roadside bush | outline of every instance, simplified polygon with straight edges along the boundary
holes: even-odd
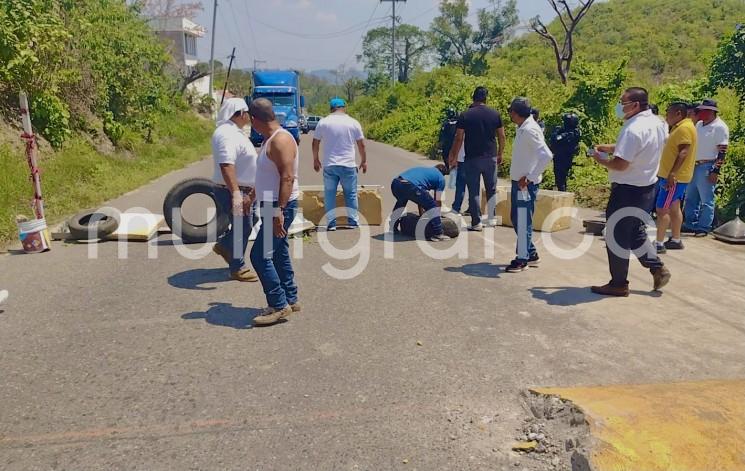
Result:
[[[745,142],[738,142],[730,145],[725,164],[722,168],[720,176],[720,182],[717,197],[718,219],[722,222],[726,222],[734,218],[738,207],[740,210],[740,214],[745,217]]]

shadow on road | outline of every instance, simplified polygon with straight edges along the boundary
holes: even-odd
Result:
[[[571,306],[596,302],[608,298],[608,296],[599,295],[591,292],[590,287],[535,287],[529,289],[534,298],[545,301],[548,305],[561,306]],[[662,293],[651,291],[631,290],[630,295],[639,295],[651,297],[660,297]]]
[[[481,262],[479,263],[467,264],[460,267],[448,267],[444,268],[445,271],[455,273],[462,273],[469,276],[488,278],[499,278],[504,271],[507,265],[496,265],[486,262]]]
[[[168,282],[171,286],[182,289],[201,290],[214,290],[216,287],[205,287],[200,285],[230,281],[227,275],[227,269],[223,268],[205,269],[199,269],[193,269],[178,273],[173,275],[168,278]]]
[[[181,318],[185,320],[204,319],[208,324],[225,327],[230,327],[236,329],[248,329],[253,327],[253,319],[261,313],[262,309],[252,308],[237,308],[228,303],[213,302],[208,305],[212,306],[204,312],[193,312],[181,315]]]
[[[415,238],[411,237],[398,233],[394,233],[391,237],[391,242],[412,242],[416,240]],[[371,237],[373,239],[379,241],[386,242],[386,233],[381,233]]]

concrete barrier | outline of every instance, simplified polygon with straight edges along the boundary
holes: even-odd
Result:
[[[359,185],[358,190],[359,213],[364,217],[368,225],[382,225],[383,221],[383,211],[382,186],[376,185]],[[311,185],[309,186],[301,186],[300,206],[302,209],[304,217],[319,226],[325,215],[324,200],[324,189],[322,185]],[[343,194],[340,188],[337,192],[336,203],[336,208],[343,208],[345,205]],[[347,218],[343,210],[338,211],[337,225],[347,225]]]
[[[571,226],[572,216],[572,209],[574,205],[574,193],[539,189],[533,220],[534,230],[546,232],[554,232],[567,229]],[[511,205],[510,197],[511,193],[511,186],[505,185],[498,185],[496,194],[497,200],[496,210],[497,220],[501,220],[501,225],[512,227],[510,215]],[[481,195],[481,207],[482,215],[486,213],[487,203],[485,193],[482,188]],[[546,224],[547,216],[555,211],[559,212],[550,226]]]

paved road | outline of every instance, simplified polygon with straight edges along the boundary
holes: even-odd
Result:
[[[607,300],[589,294],[587,286],[607,280],[604,247],[598,239],[581,259],[562,260],[543,251],[543,267],[512,276],[500,270],[513,254],[514,234],[505,227],[489,233],[464,235],[470,255],[439,260],[425,257],[415,241],[394,242],[394,259],[386,258],[379,228],[371,228],[369,264],[360,276],[343,281],[327,275],[328,262],[345,269],[357,261],[330,261],[316,236],[300,245],[303,256],[295,261],[304,312],[273,328],[250,328],[250,319],[264,304],[260,286],[229,281],[220,260],[211,254],[195,261],[181,256],[167,234],[156,241],[157,257],[149,260],[147,244],[129,243],[127,259],[117,258],[117,243],[99,244],[99,258],[88,260],[86,245],[55,243],[51,253],[0,256],[0,287],[10,289],[11,297],[0,313],[0,463],[2,470],[166,470],[209,469],[314,470],[551,469],[537,460],[509,451],[525,414],[518,394],[528,387],[658,382],[745,377],[743,250],[708,240],[687,240],[688,250],[666,256],[674,280],[661,296],[650,293],[650,276],[635,263],[632,272],[633,297]],[[419,157],[382,144],[370,143],[370,173],[361,177],[365,184],[386,184],[399,170],[423,162]],[[184,177],[209,174],[210,163],[206,160],[113,201],[116,207],[142,206],[157,211],[169,186]],[[307,137],[302,146],[302,184],[321,183],[312,168]],[[342,231],[328,235],[332,244],[350,248],[361,233]],[[581,235],[575,229],[557,234],[556,243],[563,248],[579,242]],[[557,469],[568,469],[567,455]]]

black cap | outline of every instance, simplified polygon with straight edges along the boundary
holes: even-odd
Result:
[[[507,110],[514,112],[522,117],[527,117],[531,115],[532,108],[530,102],[527,98],[523,97],[515,97]]]

